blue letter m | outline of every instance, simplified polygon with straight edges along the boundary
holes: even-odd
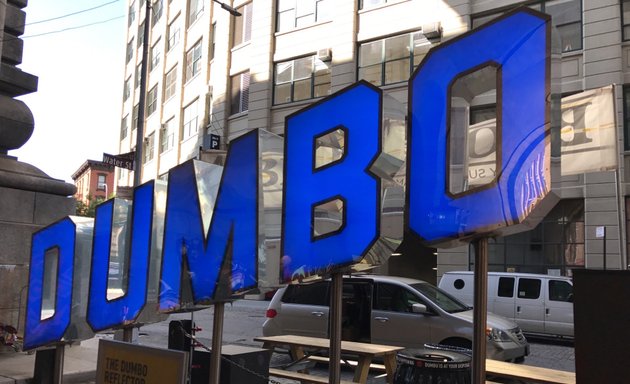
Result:
[[[229,299],[231,293],[255,287],[257,278],[258,200],[258,131],[253,131],[231,142],[224,170],[221,175],[217,166],[190,160],[169,171],[168,192],[165,223],[159,305],[161,311],[179,310],[182,306],[205,304]],[[190,277],[191,298],[185,293],[188,286],[182,286],[182,277],[187,281]],[[204,218],[212,215],[206,237]],[[212,191],[221,177],[216,200]]]

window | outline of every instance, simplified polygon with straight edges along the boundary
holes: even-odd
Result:
[[[198,132],[198,99],[193,102],[184,108],[183,115],[183,133],[182,138],[185,139],[190,137]]]
[[[161,42],[159,39],[151,49],[150,70],[149,68],[150,71],[154,69],[160,62],[162,53],[161,46]]]
[[[248,110],[249,90],[250,75],[249,72],[245,72],[231,77],[231,104],[230,113],[234,114],[246,111]]]
[[[127,115],[121,119],[121,125],[120,138],[121,140],[127,137],[128,133],[129,123],[129,116]]]
[[[97,190],[104,191],[106,190],[106,175],[104,174],[98,174],[97,177]]]
[[[232,38],[232,47],[235,47],[239,45],[250,41],[251,37],[252,17],[252,2],[249,3],[237,8],[237,10],[243,16],[234,18],[234,26]]]
[[[176,18],[169,24],[168,29],[168,33],[167,50],[171,50],[175,45],[177,45],[180,39],[180,28],[178,24],[178,18]]]
[[[534,229],[516,234],[497,238],[490,240],[488,250],[488,267],[490,271],[503,271],[548,274],[549,270],[559,270],[561,275],[569,275],[572,269],[585,267],[585,240],[584,199],[561,199]]]
[[[138,29],[137,46],[138,48],[142,46],[144,39],[144,20],[140,25]]]
[[[141,77],[142,69],[142,63],[141,63],[136,66],[135,75],[135,88],[137,88],[140,86],[142,75]]]
[[[152,21],[152,26],[155,26],[160,19],[162,15],[163,11],[163,0],[156,0],[152,5],[152,18],[151,23]]]
[[[128,9],[128,27],[130,27],[133,23],[135,20],[136,13],[135,8],[135,1],[133,1],[130,5]]]
[[[412,305],[418,303],[423,304],[419,298],[411,292],[403,287],[391,284],[382,283],[378,283],[376,287],[377,288],[376,299],[374,303],[374,309],[397,312],[412,312]]]
[[[159,147],[160,154],[167,151],[172,148],[173,148],[174,144],[174,135],[175,131],[174,126],[174,119],[170,119],[170,120],[163,124],[160,132],[160,149]]]
[[[359,9],[363,9],[365,8],[374,6],[384,4],[388,2],[387,0],[361,0]]]
[[[127,43],[126,52],[126,63],[129,63],[133,57],[134,49],[133,38]]]
[[[515,279],[510,277],[500,277],[499,279],[498,290],[498,296],[501,297],[513,297]]]
[[[133,124],[132,129],[137,129],[138,125],[139,107],[139,105],[137,104],[133,107],[132,116]]]
[[[325,281],[322,281],[309,284],[300,284],[288,285],[284,294],[281,300],[283,303],[294,304],[308,305],[329,306],[329,300],[328,293],[329,289],[329,282]]]
[[[215,54],[216,38],[216,22],[213,22],[211,28],[211,34],[210,39],[211,37],[211,42],[209,56],[209,60],[213,60]]]
[[[128,78],[125,82],[124,86],[123,95],[123,102],[127,100],[130,97],[131,93],[131,78]]]
[[[170,97],[174,96],[176,92],[177,70],[177,66],[175,66],[165,75],[164,86],[164,100],[168,100]]]
[[[143,143],[143,164],[144,164],[152,160],[154,155],[153,156],[154,146],[154,132],[150,133],[145,139]]]
[[[566,281],[558,280],[549,280],[549,299],[552,301],[573,302],[573,288],[571,284]]]
[[[540,297],[541,279],[520,278],[518,284],[518,298],[531,299],[537,299]]]
[[[193,24],[199,17],[199,16],[203,11],[203,0],[190,0],[189,3],[188,20],[188,24],[189,26]]]
[[[582,9],[580,0],[561,0],[541,1],[537,1],[526,3],[528,7],[544,12],[551,15],[552,25],[557,28],[561,41],[562,52],[568,52],[582,49]],[[514,6],[502,8],[499,12],[485,13],[472,16],[472,27],[475,28],[514,8]],[[516,4],[518,7],[524,3]],[[623,3],[622,8],[625,9]]]
[[[189,50],[186,55],[186,66],[185,81],[187,82],[197,75],[201,69],[201,58],[202,54],[201,49],[201,40],[196,43],[194,47]]]
[[[419,32],[408,33],[410,34],[399,35],[361,44],[359,48],[359,60],[358,77],[378,86],[406,81],[408,80],[413,70],[425,56],[431,46],[430,42]]]
[[[331,74],[329,63],[323,62],[314,56],[310,56],[275,64],[274,74],[274,104],[281,104],[296,101],[310,99],[323,96],[330,94],[331,88]]]
[[[310,25],[321,21],[330,20],[330,15],[329,8],[333,0],[278,0],[277,31],[280,32]]]
[[[156,85],[148,92],[147,97],[147,116],[149,116],[156,111],[157,107],[157,85]]]

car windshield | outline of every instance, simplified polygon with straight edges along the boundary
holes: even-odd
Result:
[[[471,309],[470,307],[455,298],[449,294],[430,284],[426,283],[415,283],[410,286],[422,294],[436,305],[446,312],[451,313],[462,312]]]

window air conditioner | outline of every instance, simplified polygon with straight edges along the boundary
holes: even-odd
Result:
[[[325,62],[330,61],[332,57],[332,53],[330,48],[326,48],[322,49],[319,49],[317,52],[317,58],[321,61]]]

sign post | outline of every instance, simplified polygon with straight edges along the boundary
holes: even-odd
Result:
[[[342,298],[343,276],[341,272],[336,272],[332,274],[331,282],[330,309],[329,319],[330,325],[330,339],[329,356],[330,360],[329,369],[329,383],[339,383],[341,378],[340,369],[341,353],[342,317]]]
[[[487,262],[488,256],[488,237],[483,237],[473,241],[475,256],[474,287],[473,329],[473,349],[472,370],[472,383],[484,383],[486,375],[485,365],[486,361],[486,342],[487,306],[487,278],[488,266]]]

